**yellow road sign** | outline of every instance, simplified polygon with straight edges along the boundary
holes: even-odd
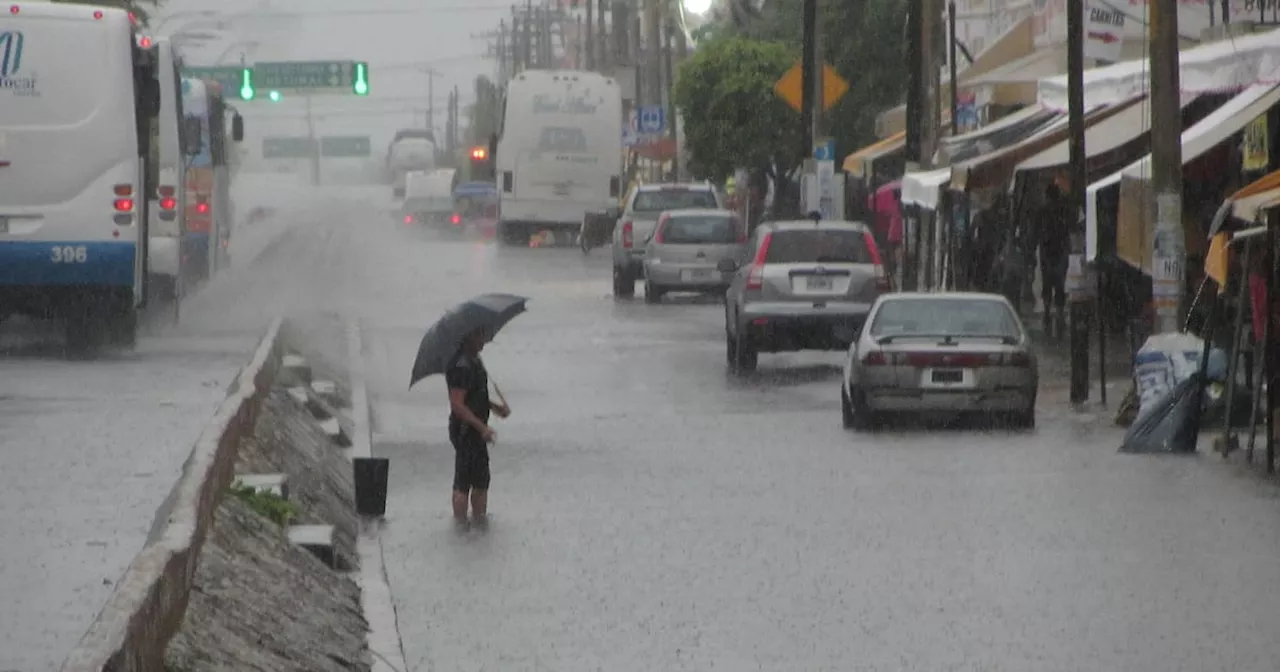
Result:
[[[797,62],[793,67],[786,72],[776,83],[774,89],[776,94],[795,110],[800,111],[802,100],[802,66]],[[831,65],[823,64],[823,110],[831,109],[847,92],[849,85]]]

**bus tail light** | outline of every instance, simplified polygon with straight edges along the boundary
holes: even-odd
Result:
[[[119,197],[127,197],[133,195],[133,186],[130,184],[118,184],[113,187],[113,193]]]
[[[119,198],[114,200],[113,205],[114,209],[118,212],[124,213],[133,211],[134,203],[133,199],[127,198]]]
[[[210,205],[206,202],[202,201],[197,203],[196,208],[197,213],[202,214],[208,214],[210,210]]]
[[[176,199],[169,197],[165,197],[160,200],[159,204],[161,208],[166,211],[173,211],[176,207]]]

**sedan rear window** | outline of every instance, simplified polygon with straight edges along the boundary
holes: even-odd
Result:
[[[877,312],[870,328],[870,334],[874,337],[903,335],[938,336],[987,336],[1020,338],[1021,332],[1017,318],[1004,302],[988,299],[902,299],[885,301]]]
[[[632,205],[632,212],[656,212],[694,208],[704,208],[713,209],[718,207],[714,193],[710,190],[700,189],[664,189],[658,190],[637,192]]]
[[[667,244],[729,244],[737,242],[740,228],[736,218],[722,215],[706,216],[694,216],[684,215],[668,219],[661,233],[662,243]]]
[[[812,263],[816,262],[870,264],[876,263],[863,232],[851,230],[831,230],[814,229],[810,230],[788,230],[776,231],[771,234],[765,264]]]

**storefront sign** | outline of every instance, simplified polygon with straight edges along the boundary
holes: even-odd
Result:
[[[1242,159],[1244,171],[1249,172],[1266,170],[1269,164],[1269,151],[1267,117],[1263,114],[1247,125],[1244,130],[1243,135]]]

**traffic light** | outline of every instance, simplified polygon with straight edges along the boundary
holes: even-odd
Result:
[[[282,95],[278,90],[273,90],[269,92],[268,97],[271,102],[278,102],[282,99]]]
[[[246,67],[241,70],[241,84],[239,94],[241,99],[246,101],[253,100],[256,94],[253,82],[253,72],[252,68]]]
[[[352,81],[352,88],[355,95],[360,96],[367,96],[369,93],[368,70],[367,63],[361,62],[354,63],[354,71]]]
[[[477,146],[472,149],[470,154],[473,161],[485,161],[488,157],[488,150],[482,146]]]

